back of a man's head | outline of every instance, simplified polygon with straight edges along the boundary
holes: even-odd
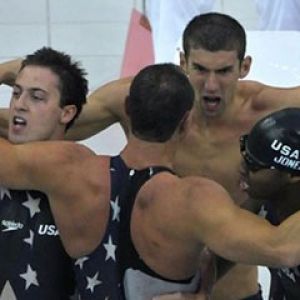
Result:
[[[152,65],[145,68],[138,73],[131,84],[130,91],[126,104],[126,109],[130,119],[132,133],[139,138],[151,142],[164,142],[171,138],[176,129],[186,113],[192,109],[194,98],[194,91],[187,77],[179,67],[173,64],[162,64]]]
[[[246,34],[244,29],[238,21],[228,15],[219,13],[212,12],[212,13],[201,14],[193,18],[185,28],[183,36],[183,47],[186,58],[189,57],[191,49],[202,49],[213,52],[222,50],[229,51],[236,50],[239,59],[241,62],[244,57],[246,49]]]

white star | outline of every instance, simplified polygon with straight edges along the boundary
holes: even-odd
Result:
[[[29,234],[31,235],[27,238],[23,239],[24,242],[27,243],[32,247],[33,245],[34,233],[31,229]]]
[[[279,274],[281,278],[283,276],[281,276],[282,274],[281,273],[285,274],[287,277],[295,283],[296,281],[295,274],[293,274],[292,270],[288,268],[282,268],[279,270]]]
[[[27,265],[27,269],[26,273],[20,274],[20,277],[24,279],[26,283],[25,289],[27,290],[31,285],[34,285],[39,286],[39,284],[37,280],[37,275],[36,271],[32,270],[30,266],[31,265]]]
[[[27,201],[22,203],[22,205],[23,205],[29,209],[30,212],[30,216],[32,219],[35,214],[40,212],[39,204],[41,200],[40,198],[35,199],[31,197],[31,195],[27,192],[26,194],[28,199]]]
[[[4,187],[0,187],[0,200],[3,200],[4,196],[7,195],[7,197],[11,199],[11,195],[9,190],[8,189]]]
[[[88,283],[86,289],[90,289],[93,294],[94,290],[95,286],[96,286],[102,283],[102,282],[97,279],[99,274],[99,272],[97,272],[92,278],[87,276],[87,279]]]
[[[117,196],[115,200],[116,201],[110,201],[112,209],[113,209],[113,213],[112,220],[113,221],[115,220],[120,221],[120,216],[119,218],[120,210],[119,201],[119,197]]]
[[[109,238],[108,243],[104,244],[104,247],[106,250],[107,251],[105,260],[107,261],[110,257],[111,258],[115,261],[116,260],[115,258],[116,244],[115,246],[112,242],[112,239],[110,235]]]
[[[129,176],[133,176],[135,174],[135,170],[133,169],[132,168],[129,172]]]
[[[3,289],[1,294],[0,296],[0,300],[17,300],[16,296],[9,282],[10,281],[6,281],[6,282]]]
[[[79,265],[80,269],[82,270],[84,262],[89,259],[87,256],[83,256],[85,257],[78,258],[75,262],[75,265]]]
[[[260,210],[258,214],[260,216],[264,218],[266,218],[267,213],[268,213],[265,209],[264,205],[263,205]]]
[[[115,168],[111,167],[113,168],[110,168],[110,170],[111,172],[115,172],[116,171]]]

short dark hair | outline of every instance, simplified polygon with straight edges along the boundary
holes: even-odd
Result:
[[[172,136],[186,112],[192,109],[194,98],[194,91],[187,77],[179,67],[170,63],[165,64],[158,64],[149,66],[140,71],[135,77],[131,85],[129,95],[126,102],[126,109],[130,119],[132,133],[141,139],[152,142],[165,142]]]
[[[245,55],[246,47],[246,35],[245,30],[241,24],[236,20],[228,15],[214,12],[213,13],[201,14],[193,18],[188,24],[184,31],[183,38],[183,46],[186,58],[188,58],[191,49],[197,49],[202,48],[206,50],[214,52],[214,51],[225,50],[227,51],[236,50],[238,55],[238,59],[242,61]]]
[[[34,65],[48,68],[59,77],[59,87],[61,95],[60,100],[60,106],[63,107],[67,105],[76,105],[77,111],[74,117],[66,126],[66,131],[71,126],[82,110],[82,106],[86,103],[86,99],[88,91],[88,83],[85,77],[87,74],[85,70],[79,66],[79,62],[74,62],[69,55],[66,54],[48,47],[44,47],[27,56],[22,62],[20,71],[27,66]]]

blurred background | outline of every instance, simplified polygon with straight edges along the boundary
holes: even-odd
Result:
[[[135,8],[142,12],[144,8],[143,0],[34,0],[0,0],[0,61],[25,55],[44,45],[50,46],[56,49],[65,51],[81,61],[88,71],[91,89],[108,81],[116,78],[120,75],[127,35],[132,9]],[[248,30],[255,30],[257,26],[257,15],[254,2],[250,0],[237,1],[233,0],[216,0],[214,6],[215,10],[231,14],[237,18]]]

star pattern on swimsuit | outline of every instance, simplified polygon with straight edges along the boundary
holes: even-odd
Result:
[[[120,220],[120,210],[119,201],[119,197],[118,195],[115,199],[115,201],[110,201],[111,206],[113,210],[113,212],[112,221],[116,221],[115,220],[119,222]]]
[[[22,240],[26,243],[29,244],[31,248],[33,247],[34,233],[32,230],[29,230],[29,237]]]
[[[105,260],[108,260],[110,258],[114,261],[116,261],[115,253],[116,249],[117,248],[115,244],[112,243],[112,238],[110,234],[109,239],[107,243],[104,243],[104,247],[106,250],[106,256]]]
[[[19,276],[25,280],[25,288],[26,290],[30,288],[31,286],[32,285],[39,286],[39,284],[37,278],[37,272],[33,270],[29,264],[28,263],[26,272],[22,274]]]
[[[50,274],[49,265],[52,260],[61,255],[61,263],[65,263],[63,256],[65,255],[62,245],[57,244],[57,236],[48,234],[45,230],[43,232],[40,228],[54,226],[53,221],[45,195],[36,191],[19,191],[0,188],[0,197],[5,198],[0,201],[2,214],[0,222],[4,224],[9,230],[5,230],[9,233],[0,235],[1,248],[6,243],[13,249],[3,252],[7,254],[1,257],[0,265],[9,270],[11,264],[13,263],[14,271],[7,275],[7,282],[0,282],[0,300],[33,299],[53,299],[52,295],[57,291],[57,295],[66,293],[66,289],[58,284],[53,293],[53,285],[57,277],[54,273]],[[45,253],[45,258],[50,259],[41,263],[40,253]],[[43,277],[49,273],[49,277]]]
[[[78,258],[75,262],[75,266],[79,266],[79,267],[82,271],[84,263],[84,262],[89,259],[87,256],[83,256],[85,257]]]
[[[0,295],[0,300],[8,300],[6,299],[13,300],[17,300],[16,296],[11,286],[9,281],[6,281],[6,282],[3,289],[1,294]]]
[[[90,293],[94,293],[94,291],[95,287],[101,284],[103,284],[101,283],[103,282],[98,280],[99,272],[98,272],[92,277],[87,277],[87,289],[88,289],[92,292]]]
[[[40,198],[33,199],[35,198],[31,197],[30,193],[27,192],[26,195],[28,200],[21,204],[29,209],[30,217],[33,218],[35,214],[39,213],[40,211],[39,205],[40,203]]]
[[[0,187],[0,200],[3,200],[6,195],[9,199],[11,199],[11,195],[10,191],[6,188],[4,187]]]

